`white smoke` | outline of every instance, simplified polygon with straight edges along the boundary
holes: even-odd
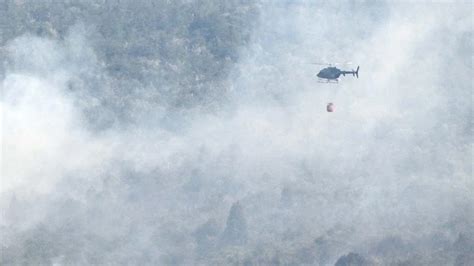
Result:
[[[53,224],[69,224],[69,217],[77,217],[72,223],[80,233],[93,235],[101,240],[128,239],[111,251],[99,240],[83,247],[85,254],[97,246],[103,259],[121,263],[141,252],[155,258],[166,255],[184,254],[184,263],[191,263],[194,246],[191,234],[199,224],[215,218],[222,224],[231,203],[240,200],[248,217],[250,246],[260,243],[274,244],[288,231],[300,233],[300,243],[307,243],[334,228],[346,228],[347,242],[335,248],[333,261],[342,253],[356,249],[364,251],[371,242],[389,235],[399,235],[408,240],[416,240],[422,235],[436,234],[456,216],[463,231],[474,221],[465,211],[472,211],[473,193],[471,136],[469,88],[472,83],[472,66],[465,65],[460,58],[471,52],[457,48],[466,32],[472,34],[472,15],[466,8],[470,4],[397,4],[353,6],[350,10],[337,4],[315,4],[304,2],[296,4],[263,4],[260,25],[255,31],[252,46],[243,49],[240,60],[229,78],[229,101],[223,101],[216,112],[206,113],[197,108],[169,116],[179,122],[173,130],[161,123],[167,106],[156,103],[159,116],[137,111],[134,127],[113,126],[101,131],[91,130],[84,112],[85,107],[100,106],[100,100],[90,91],[72,91],[69,84],[80,76],[107,76],[90,45],[84,27],[73,28],[65,40],[54,40],[27,35],[18,37],[7,45],[8,65],[1,87],[2,173],[0,199],[2,208],[21,214],[7,215],[2,220],[7,245],[15,241],[17,235],[47,221],[46,215],[55,216]],[[351,61],[360,66],[359,79],[350,76],[342,77],[339,84],[318,84],[313,75],[319,68],[309,64],[317,60]],[[279,208],[281,193],[285,188],[292,192],[297,203],[289,210]],[[102,90],[116,101],[122,96],[104,82]],[[327,102],[334,102],[337,110],[330,114],[325,111]],[[446,233],[451,241],[460,232],[457,227]],[[27,207],[16,211],[12,197]],[[66,210],[59,208],[63,202],[78,207]],[[454,104],[460,115],[449,114]],[[96,117],[107,110],[97,109]],[[90,89],[85,81],[81,86]]]

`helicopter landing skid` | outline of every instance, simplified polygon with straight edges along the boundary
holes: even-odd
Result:
[[[334,80],[330,79],[318,79],[318,83],[338,83],[338,79],[332,79]]]

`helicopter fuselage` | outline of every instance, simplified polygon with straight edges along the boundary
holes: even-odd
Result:
[[[335,67],[329,67],[322,69],[317,75],[317,77],[324,79],[338,79],[339,77],[342,73],[342,71]]]
[[[347,74],[351,74],[356,77],[358,78],[359,65],[356,70],[349,71],[341,70],[335,67],[328,67],[321,70],[317,75],[318,78],[322,79],[326,79],[327,81],[334,80],[337,82],[337,81],[341,74],[345,76]]]

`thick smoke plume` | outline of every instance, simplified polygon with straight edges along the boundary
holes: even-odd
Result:
[[[474,262],[474,182],[472,171],[472,2],[459,3],[342,1],[331,3],[315,1],[65,1],[5,1],[0,4],[0,31],[1,145],[0,228],[2,265],[320,265],[468,265]],[[347,70],[360,66],[359,79],[350,76],[342,77],[338,84],[318,83],[314,75],[321,67],[311,63],[354,62],[340,67]],[[328,102],[335,102],[335,112],[329,114],[325,109]]]

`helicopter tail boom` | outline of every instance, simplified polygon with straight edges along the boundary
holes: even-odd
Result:
[[[356,77],[358,78],[359,76],[358,77],[359,65],[356,70],[348,71],[341,71],[341,73],[344,77],[345,75],[346,74],[351,74]]]

